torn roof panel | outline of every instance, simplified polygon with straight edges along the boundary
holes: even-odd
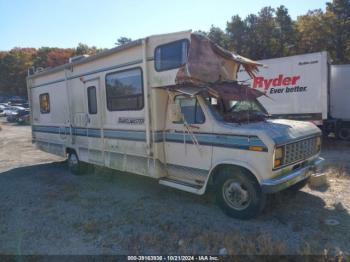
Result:
[[[261,66],[261,64],[247,58],[240,56],[222,48],[215,44],[208,38],[200,34],[191,34],[191,42],[188,54],[187,63],[179,69],[176,78],[176,83],[191,83],[200,85],[202,83],[212,83],[226,81],[236,81],[237,72],[241,64],[252,78],[258,70],[258,66]]]

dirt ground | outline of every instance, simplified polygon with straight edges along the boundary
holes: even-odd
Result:
[[[350,165],[350,144],[333,140],[326,140],[322,154],[328,162],[327,171],[329,186],[316,190],[306,187],[298,193],[282,192],[268,198],[267,207],[258,218],[248,221],[241,221],[226,217],[215,204],[213,192],[209,191],[205,196],[198,196],[159,185],[157,181],[144,177],[97,168],[82,176],[74,176],[66,170],[64,159],[36,150],[31,143],[30,127],[3,124],[0,137],[0,254],[178,254],[218,254],[224,247],[231,254],[319,254],[330,256],[350,253]],[[337,225],[327,225],[330,218]]]

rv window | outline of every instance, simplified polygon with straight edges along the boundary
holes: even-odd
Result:
[[[50,103],[49,94],[47,93],[43,93],[45,94],[40,94],[39,97],[40,107],[40,111],[43,115],[44,114],[50,113]]]
[[[96,92],[96,88],[95,86],[91,86],[87,88],[88,104],[88,108],[89,114],[97,114],[97,103]]]
[[[198,101],[195,97],[190,97],[181,95],[177,95],[175,99],[175,103],[176,103],[180,106],[181,110],[181,112],[187,124],[201,124],[205,122],[205,117],[200,105]],[[183,123],[183,121],[179,122],[176,123]]]
[[[155,68],[157,71],[161,71],[173,69],[178,68],[185,64],[187,60],[188,48],[189,43],[188,40],[181,40],[179,41],[178,41],[163,45],[159,46],[155,49]]]
[[[108,110],[112,111],[133,110],[141,110],[144,104],[143,93],[142,73],[141,69],[137,68],[137,69],[126,70],[121,72],[111,73],[106,75],[106,86],[107,102],[107,106]]]

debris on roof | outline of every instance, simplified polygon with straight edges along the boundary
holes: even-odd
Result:
[[[191,34],[191,42],[188,55],[188,60],[186,64],[180,68],[176,76],[176,83],[180,84],[183,83],[191,83],[199,86],[203,83],[211,83],[227,81],[236,81],[236,76],[241,64],[252,78],[258,70],[258,66],[261,66],[261,64],[247,58],[240,56],[222,48],[217,45],[204,35],[198,34]]]

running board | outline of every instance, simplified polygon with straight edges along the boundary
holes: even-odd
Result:
[[[159,180],[159,184],[160,184],[174,188],[188,192],[196,194],[202,194],[202,190],[200,190],[204,187],[201,185],[196,185],[192,184],[182,181],[172,179],[168,178],[162,178],[160,179]]]

